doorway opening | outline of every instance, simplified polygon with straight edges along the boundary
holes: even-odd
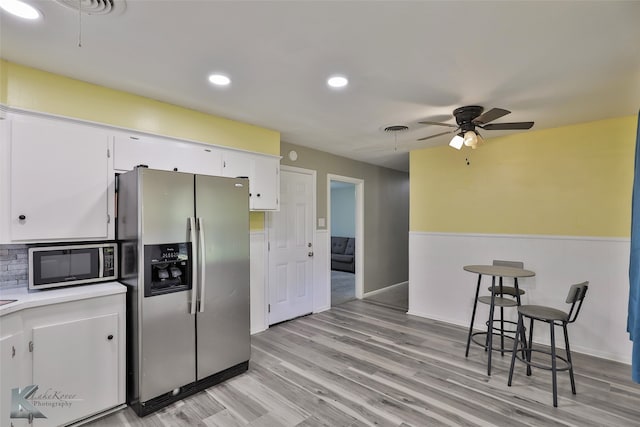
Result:
[[[328,221],[327,225],[330,238],[330,284],[331,306],[335,306],[354,299],[361,299],[363,295],[362,274],[363,238],[363,180],[329,174],[327,187]]]

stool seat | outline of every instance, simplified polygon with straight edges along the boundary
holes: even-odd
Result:
[[[516,300],[514,300],[501,297],[494,297],[494,305],[498,307],[513,307],[518,305]],[[490,296],[482,296],[478,298],[479,303],[480,302],[490,305],[492,297]]]
[[[561,310],[550,307],[537,305],[523,305],[518,308],[518,312],[527,317],[532,318],[543,321],[555,321],[564,322],[568,321],[568,314]]]
[[[504,295],[509,295],[513,297],[517,296],[515,295],[520,295],[520,296],[525,294],[525,291],[521,289],[516,290],[516,288],[511,286],[504,286],[503,285],[501,294]],[[497,285],[496,290],[496,294],[500,294],[499,290],[501,289]],[[492,291],[492,287],[487,287],[490,292]]]

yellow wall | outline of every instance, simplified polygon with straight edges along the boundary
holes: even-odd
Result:
[[[276,131],[224,118],[169,104],[132,94],[103,87],[9,62],[0,59],[0,103],[13,107],[107,124],[134,130],[269,154],[280,155],[280,134]],[[251,229],[263,229],[264,214],[260,212],[251,212]]]
[[[525,131],[503,137],[488,140],[476,150],[465,148],[460,151],[444,146],[410,152],[410,231],[439,232],[628,237],[630,232],[631,193],[633,181],[634,153],[637,119],[632,116],[538,131]]]

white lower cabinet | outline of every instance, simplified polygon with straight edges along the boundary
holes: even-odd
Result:
[[[21,388],[25,386],[23,383],[24,371],[24,362],[28,357],[25,353],[25,345],[19,317],[14,315],[12,318],[2,318],[2,324],[0,342],[0,426],[19,427],[28,425],[28,418],[19,418],[11,419],[12,402],[12,390],[16,388]]]
[[[125,401],[125,295],[122,293],[30,308],[2,317],[2,334],[0,338],[1,374],[1,426],[25,426],[50,427],[67,425],[118,406]],[[31,405],[25,416],[33,414],[33,418],[11,418],[11,410],[18,402],[12,402],[12,388]],[[11,329],[5,328],[9,320],[15,325]],[[36,390],[25,397],[25,390],[32,390]],[[16,326],[15,316],[20,320],[20,326]]]
[[[48,418],[34,420],[34,426],[56,426],[91,415],[118,404],[118,323],[119,319],[117,313],[32,328],[33,346],[33,383],[39,387],[34,396],[36,400],[47,406],[42,406],[42,411]]]

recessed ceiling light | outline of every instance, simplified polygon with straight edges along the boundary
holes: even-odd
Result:
[[[37,9],[30,5],[22,1],[18,0],[0,0],[0,8],[13,15],[24,19],[33,20],[37,19],[41,17],[41,13]]]
[[[211,74],[209,77],[209,81],[213,84],[220,86],[225,86],[229,85],[231,81],[230,78],[224,75],[220,74]]]
[[[342,76],[331,76],[327,81],[328,86],[329,86],[333,88],[342,88],[348,85],[348,80],[346,77]]]

